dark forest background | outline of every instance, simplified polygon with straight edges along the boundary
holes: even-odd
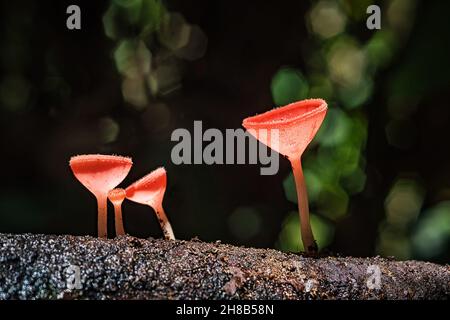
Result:
[[[96,235],[96,200],[72,175],[67,163],[72,155],[94,153],[127,155],[133,158],[134,166],[121,186],[126,186],[162,164],[168,171],[168,185],[164,204],[178,239],[189,239],[197,235],[202,240],[294,251],[301,250],[295,193],[289,162],[281,157],[279,173],[273,176],[260,176],[258,165],[173,165],[170,159],[172,130],[182,127],[192,130],[194,120],[203,120],[203,128],[240,128],[243,118],[299,99],[318,97],[326,99],[330,108],[323,126],[303,158],[311,206],[313,228],[321,248],[343,254],[359,256],[381,255],[449,263],[450,215],[450,150],[448,141],[450,120],[450,36],[450,1],[376,0],[382,11],[382,30],[368,30],[366,8],[374,1],[226,1],[136,0],[50,1],[4,1],[0,5],[0,120],[1,140],[0,232]],[[151,208],[127,202],[123,206],[126,232],[139,237],[162,237]],[[68,30],[66,9],[72,3],[81,7],[81,30]]]

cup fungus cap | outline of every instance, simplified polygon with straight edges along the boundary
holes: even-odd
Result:
[[[111,202],[115,205],[121,204],[124,200],[126,197],[126,192],[124,189],[120,188],[116,188],[108,192],[108,197]]]
[[[242,124],[256,139],[265,144],[272,149],[289,158],[293,158],[300,157],[317,132],[325,116],[327,109],[327,103],[322,99],[308,99],[289,104],[285,106],[273,109],[264,113],[244,119]],[[279,140],[276,144],[270,139],[271,135],[269,133],[265,135],[260,134],[260,129],[270,130],[275,129],[279,129]]]
[[[166,170],[162,167],[160,167],[145,176],[126,188],[126,196],[128,199],[138,203],[145,204],[149,205],[153,207],[161,205],[164,195],[166,188],[167,183],[167,179]]]
[[[312,141],[324,119],[327,109],[327,103],[322,99],[308,99],[289,104],[289,105],[271,110],[262,114],[244,119],[242,125],[258,140],[279,153],[287,157],[291,164],[295,180],[298,200],[302,241],[307,252],[314,253],[318,250],[312,231],[310,223],[307,192],[301,162],[301,157],[307,146]],[[274,129],[278,130],[278,137],[269,131]]]
[[[174,240],[175,238],[171,225],[163,208],[162,204],[167,182],[167,176],[164,168],[160,167],[129,186],[126,190],[126,194],[127,198],[135,202],[148,205],[153,208],[157,217],[165,238],[167,239]]]
[[[70,159],[70,166],[76,178],[89,190],[96,195],[99,194],[106,194],[113,189],[124,180],[132,166],[132,162],[131,158],[111,155],[91,154],[87,155],[81,155],[75,156]]]
[[[125,233],[123,222],[121,205],[124,200],[126,196],[126,192],[124,189],[120,188],[116,188],[108,192],[108,196],[109,200],[113,203],[114,207],[115,215],[115,222],[116,236],[124,235]]]
[[[127,175],[131,168],[132,164],[131,158],[111,155],[92,154],[88,155],[82,155],[71,157],[69,164],[75,177],[97,198],[98,210],[98,237],[107,238],[107,200],[108,192],[116,187]]]

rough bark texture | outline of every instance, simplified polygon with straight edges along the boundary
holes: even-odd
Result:
[[[450,292],[450,266],[414,261],[399,262],[380,258],[326,257],[316,258],[284,253],[274,250],[237,247],[218,243],[206,243],[198,241],[168,241],[160,239],[140,239],[128,236],[105,240],[84,236],[20,235],[0,234],[0,299],[448,299]],[[379,266],[381,273],[381,287],[369,289],[367,282],[372,274],[366,270],[372,265]],[[68,285],[77,284],[70,277],[77,270],[73,266],[79,266],[81,289],[68,289]]]

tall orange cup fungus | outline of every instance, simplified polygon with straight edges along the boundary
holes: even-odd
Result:
[[[98,237],[107,238],[107,202],[108,192],[113,189],[124,180],[132,166],[132,162],[131,158],[109,155],[92,154],[88,155],[83,155],[75,156],[70,159],[70,166],[74,175],[89,191],[95,195],[98,205]]]
[[[176,240],[170,223],[163,208],[162,204],[165,191],[166,190],[167,180],[166,170],[162,167],[153,171],[131,185],[126,190],[126,197],[128,199],[141,204],[145,204],[153,208],[156,214],[165,238],[167,239]]]
[[[308,99],[289,104],[283,107],[277,108],[259,115],[249,117],[244,120],[242,125],[258,140],[279,153],[287,157],[291,163],[295,179],[298,201],[300,220],[301,234],[304,247],[307,252],[312,253],[317,252],[318,248],[313,235],[310,223],[307,193],[301,162],[301,157],[306,148],[314,137],[322,123],[326,114],[327,108],[327,103],[321,99]],[[278,135],[279,139],[271,139],[270,130],[278,130]]]

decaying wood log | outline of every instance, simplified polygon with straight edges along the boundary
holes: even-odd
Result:
[[[129,236],[122,236],[115,239],[99,239],[88,236],[61,236],[22,234],[18,235],[0,234],[0,299],[448,299],[450,295],[450,266],[416,261],[401,262],[380,258],[326,257],[316,258],[279,252],[275,250],[238,247],[218,243],[206,243],[198,240],[186,241],[170,241],[159,239],[140,239]]]

